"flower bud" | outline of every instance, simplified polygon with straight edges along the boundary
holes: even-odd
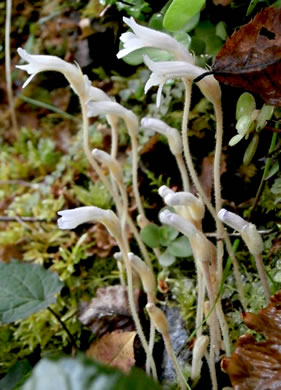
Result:
[[[153,303],[148,303],[146,306],[147,311],[156,329],[163,335],[168,335],[169,333],[169,328],[168,321],[164,312],[160,309]]]
[[[180,206],[187,207],[192,219],[195,221],[202,221],[205,211],[204,203],[202,202],[201,198],[198,198],[189,192],[178,192],[176,193],[170,193],[166,196],[165,197],[165,203],[170,206],[175,207],[175,209],[178,213],[178,207]],[[178,215],[181,215],[180,211]],[[180,208],[179,211],[181,210]]]
[[[132,253],[128,253],[129,260],[133,268],[139,275],[142,281],[143,286],[144,290],[148,297],[148,301],[152,301],[154,297],[156,285],[154,274],[151,268],[147,265],[137,256]]]
[[[209,343],[209,337],[204,335],[200,336],[196,339],[193,349],[192,364],[191,380],[192,379],[193,380],[197,379],[200,375],[202,364],[202,359],[207,350]]]
[[[254,255],[258,255],[262,253],[263,249],[263,242],[261,237],[254,224],[249,223],[239,216],[235,214],[224,209],[221,209],[218,214],[219,219],[226,224],[239,232],[240,232],[241,236],[246,244],[250,252]]]

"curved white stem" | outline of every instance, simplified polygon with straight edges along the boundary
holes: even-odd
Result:
[[[180,171],[180,173],[183,185],[183,188],[185,192],[189,192],[190,190],[189,180],[188,176],[187,171],[184,160],[181,154],[175,156],[179,171]]]

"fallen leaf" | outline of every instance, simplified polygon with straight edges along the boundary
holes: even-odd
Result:
[[[127,374],[135,363],[134,354],[134,340],[136,335],[136,331],[124,332],[117,330],[111,333],[107,333],[100,339],[91,344],[90,348],[87,350],[86,355],[97,360],[102,363],[114,367],[118,368]]]
[[[129,331],[135,330],[134,322],[131,315],[128,300],[127,288],[124,286],[116,285],[103,288],[99,288],[96,293],[97,297],[92,299],[89,304],[85,303],[80,305],[80,309],[79,318],[82,323],[90,328],[97,336],[101,336],[108,332],[118,329],[118,330]],[[140,291],[135,289],[134,294],[135,301],[138,311],[138,304]]]
[[[221,364],[222,368],[230,377],[234,390],[260,390],[281,389],[281,295],[280,291],[271,298],[269,305],[265,308],[259,311],[258,315],[251,313],[243,313],[243,322],[250,328],[261,333],[265,336],[266,341],[257,342],[251,334],[247,334],[240,337],[234,352],[230,358],[223,359]]]
[[[281,70],[281,8],[267,7],[257,14],[255,18],[236,32],[228,39],[216,58],[213,66],[214,76],[220,81],[228,85],[240,87],[257,94],[268,104],[277,106],[281,106],[281,80],[280,76]]]
[[[211,199],[214,182],[213,176],[213,172],[214,156],[210,155],[203,158],[202,163],[201,174],[199,178],[201,184],[204,191],[209,199]],[[224,156],[222,156],[222,159],[220,173],[221,175],[226,172],[226,164]],[[194,194],[196,192],[195,188],[194,190]]]

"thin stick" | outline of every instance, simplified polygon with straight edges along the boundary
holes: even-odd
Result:
[[[79,349],[72,334],[71,334],[69,330],[65,324],[61,319],[59,315],[49,306],[48,308],[47,308],[50,312],[58,321],[67,334],[71,342],[75,349],[79,350]]]
[[[140,196],[138,182],[138,154],[137,145],[138,147],[137,141],[137,137],[133,135],[131,131],[129,131],[130,137],[131,137],[132,155],[132,164],[133,184],[133,189],[137,207],[138,211],[138,212],[141,216],[145,217],[145,215]]]
[[[6,0],[6,9],[5,32],[5,71],[6,77],[7,91],[9,106],[10,113],[13,127],[17,134],[18,131],[18,127],[15,110],[13,95],[12,87],[11,72],[11,64],[10,41],[11,24],[12,12],[12,0]]]

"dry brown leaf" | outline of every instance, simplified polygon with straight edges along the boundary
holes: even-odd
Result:
[[[121,370],[127,374],[135,363],[134,352],[134,340],[136,335],[136,331],[124,332],[118,330],[111,333],[107,333],[100,339],[92,344],[86,353],[88,356],[97,360],[104,364],[119,368]]]
[[[281,106],[281,80],[280,76],[281,70],[281,8],[268,7],[258,13],[254,19],[235,33],[228,39],[216,58],[213,67],[214,75],[220,81],[228,85],[240,87],[257,94],[268,104]]]
[[[266,390],[281,389],[281,290],[271,298],[269,305],[260,311],[257,315],[252,313],[243,313],[243,322],[250,328],[265,335],[266,341],[257,342],[253,336],[249,334],[244,335],[239,338],[236,348],[231,357],[223,359],[221,364],[222,368],[230,377],[234,390]]]
[[[131,315],[128,300],[127,287],[116,285],[103,288],[99,288],[96,293],[97,297],[91,300],[90,304],[81,304],[79,316],[80,321],[85,325],[87,325],[97,336],[101,336],[108,332],[118,329],[118,330],[129,331],[135,330],[134,322]],[[135,301],[138,311],[138,304],[140,291],[135,289],[134,294]]]
[[[211,199],[214,182],[213,175],[213,170],[214,158],[213,154],[203,158],[202,163],[201,174],[199,178],[199,179],[204,191],[209,199]],[[222,175],[225,171],[226,173],[226,163],[223,155],[222,158],[220,174]]]

